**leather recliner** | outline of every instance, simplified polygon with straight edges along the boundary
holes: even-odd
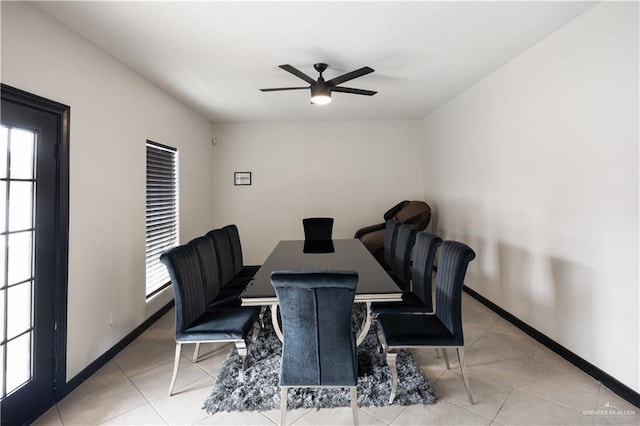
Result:
[[[420,201],[410,201],[406,200],[397,204],[387,211],[383,216],[384,222],[359,229],[355,234],[354,238],[358,238],[380,263],[384,265],[384,240],[385,236],[386,222],[391,219],[395,219],[402,224],[410,224],[415,226],[417,231],[425,230],[430,221],[431,215],[431,208],[426,202]]]

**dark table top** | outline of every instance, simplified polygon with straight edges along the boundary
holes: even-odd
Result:
[[[358,239],[338,239],[340,240],[307,242],[301,240],[291,241],[280,241],[254,277],[241,296],[243,305],[268,305],[277,303],[275,292],[270,280],[271,272],[278,270],[304,270],[308,271],[325,270],[355,270],[359,276],[355,300],[359,302],[396,301],[401,299],[402,292],[372,255]]]

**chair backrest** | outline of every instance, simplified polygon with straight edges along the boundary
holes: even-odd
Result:
[[[325,217],[315,217],[313,218],[305,218],[302,220],[305,237],[305,240],[332,240],[332,231],[334,220],[333,218]]]
[[[352,309],[358,277],[357,271],[317,271],[313,272],[291,271],[274,271],[271,276],[271,282],[275,288],[280,308],[284,337],[280,376],[280,386],[322,386],[355,386],[357,382],[357,352],[354,335],[351,328]]]
[[[469,247],[461,242],[451,241],[444,241],[441,245],[438,264],[438,269],[436,277],[436,315],[440,320],[454,336],[459,336],[462,345],[462,320],[461,316],[462,292],[463,285],[468,263],[475,258],[475,252]]]
[[[176,325],[176,336],[178,336],[201,315],[205,312],[206,304],[200,266],[196,250],[193,245],[181,245],[164,252],[160,257],[160,261],[167,267],[173,286],[175,301]]]
[[[415,227],[416,226],[404,224],[398,226],[394,255],[393,266],[392,271],[396,278],[400,280],[405,289],[409,289],[411,276],[411,252],[414,244],[417,231]]]
[[[231,246],[226,232],[221,229],[214,229],[206,234],[213,239],[220,275],[220,284],[223,288],[235,275],[233,267],[233,262]]]
[[[442,239],[436,235],[423,231],[417,233],[412,253],[412,291],[424,304],[429,310],[433,310],[432,280],[434,260],[437,249],[442,243]]]
[[[205,300],[208,303],[214,300],[219,294],[221,289],[219,268],[213,239],[208,235],[198,237],[187,243],[194,246],[196,250],[202,274],[203,284],[204,288]]]
[[[417,230],[424,230],[427,226],[430,220],[431,214],[431,209],[429,205],[422,201],[411,201],[402,207],[395,217],[396,220],[403,224],[410,224],[415,226]]]
[[[386,226],[384,236],[384,262],[390,270],[393,268],[394,260],[394,255],[395,247],[397,239],[397,231],[400,224],[397,220],[391,219],[386,222]]]
[[[408,200],[404,200],[394,206],[384,213],[383,217],[385,222],[393,218],[395,218],[396,214],[405,206],[411,202]]]
[[[238,274],[242,269],[244,265],[243,258],[241,242],[238,229],[235,224],[231,224],[221,228],[227,235],[231,249],[233,269],[234,275]]]

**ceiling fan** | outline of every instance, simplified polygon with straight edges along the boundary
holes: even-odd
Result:
[[[309,86],[299,87],[290,87],[259,89],[263,92],[291,90],[311,89],[311,103],[323,105],[331,102],[331,92],[337,92],[371,96],[376,95],[376,91],[367,90],[338,86],[341,84],[348,81],[366,75],[375,71],[369,67],[364,67],[342,75],[327,81],[324,80],[322,74],[329,66],[325,63],[315,63],[314,68],[319,74],[319,78],[315,80],[299,70],[292,66],[287,64],[278,67],[294,75],[310,84]]]

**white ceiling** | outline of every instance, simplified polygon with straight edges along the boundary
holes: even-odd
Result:
[[[274,121],[418,119],[596,4],[592,2],[231,2],[67,2],[50,1],[35,3],[43,10],[82,35],[163,89],[215,122],[234,121]],[[374,97],[334,93],[333,102],[326,106],[310,106],[308,92],[304,90],[262,93],[259,88],[306,85],[303,81],[277,67],[282,64],[290,64],[316,79],[315,62],[327,62],[330,68],[324,73],[326,80],[367,65],[376,72],[349,82],[346,86],[379,91]]]

